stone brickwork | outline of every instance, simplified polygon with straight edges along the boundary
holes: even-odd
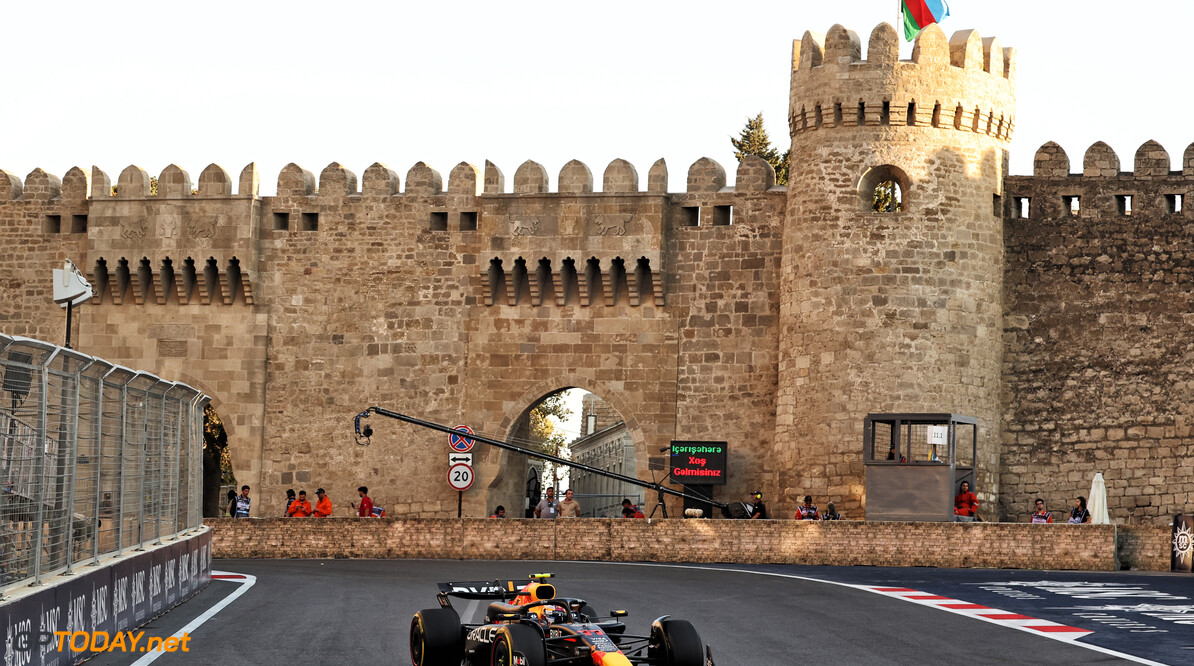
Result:
[[[975,489],[986,515],[999,493],[1000,372],[1003,273],[1002,218],[991,202],[1001,194],[1015,109],[1015,53],[973,31],[960,31],[950,40],[933,24],[920,34],[911,62],[898,61],[899,38],[892,27],[883,23],[872,32],[864,61],[859,36],[838,25],[823,36],[807,33],[794,47],[790,108],[791,162],[781,288],[781,332],[776,451],[778,459],[803,461],[776,480],[784,501],[790,505],[806,494],[835,500],[846,515],[857,515],[864,504],[862,426],[867,413],[954,413],[978,417],[979,439]],[[899,211],[874,212],[873,192],[883,180],[897,183],[904,197]]]
[[[593,392],[625,420],[640,478],[651,479],[648,461],[673,439],[729,441],[729,482],[714,499],[733,502],[760,488],[774,516],[790,516],[805,493],[855,519],[866,515],[861,422],[873,412],[953,412],[978,418],[977,490],[984,516],[1023,521],[1031,497],[1044,496],[1058,512],[1103,472],[1114,519],[1158,524],[1191,507],[1191,394],[1194,364],[1190,194],[1194,192],[1194,152],[1187,150],[1179,173],[1156,143],[1142,145],[1131,175],[1103,143],[1093,146],[1078,177],[1059,146],[1042,147],[1032,176],[1007,177],[1007,155],[1015,122],[1016,57],[997,40],[964,30],[947,39],[936,25],[922,31],[910,61],[898,61],[898,34],[884,23],[863,41],[840,25],[795,43],[790,84],[791,187],[776,187],[774,170],[758,157],[742,160],[729,187],[726,167],[704,157],[673,178],[662,159],[641,174],[625,160],[614,160],[599,174],[575,160],[554,174],[528,160],[507,177],[497,165],[458,164],[444,175],[420,161],[403,175],[377,162],[358,175],[334,162],[317,174],[291,163],[278,174],[276,196],[259,197],[257,171],[251,163],[235,178],[213,163],[195,180],[174,164],[160,173],[155,194],[146,171],[130,165],[113,181],[100,169],[71,169],[61,180],[38,169],[23,179],[0,171],[0,328],[6,333],[60,341],[65,317],[50,301],[49,271],[68,256],[86,269],[99,294],[77,312],[76,346],[90,353],[182,380],[210,394],[228,429],[237,479],[254,487],[254,515],[279,515],[285,489],[326,488],[342,517],[362,483],[390,514],[427,520],[455,517],[458,496],[446,486],[445,436],[396,422],[375,420],[371,447],[354,444],[351,417],[372,404],[503,438],[522,436],[528,410],[550,393],[574,387]],[[475,450],[476,485],[463,496],[464,516],[485,516],[499,503],[518,516],[525,499],[527,460],[483,446]],[[886,214],[872,210],[874,187],[887,180],[901,187],[902,207]]]
[[[1159,571],[1169,571],[1171,567],[1172,541],[1172,527],[1149,525],[1118,525],[1116,549],[1120,568]]]
[[[1168,153],[1153,141],[1140,146],[1132,171],[1121,171],[1119,158],[1101,141],[1086,152],[1081,173],[1072,173],[1068,157],[1057,144],[1045,144],[1036,154],[1034,176],[1008,178],[1011,213],[1005,227],[1005,411],[1003,437],[1001,511],[1006,515],[1026,516],[1038,495],[1057,511],[1088,491],[1093,473],[1101,471],[1107,484],[1110,516],[1117,522],[1165,523],[1194,503],[1194,261],[1194,219],[1187,203],[1194,190],[1194,147],[1187,149],[1181,171],[1171,171]]]
[[[441,559],[548,559],[650,562],[730,562],[780,564],[1102,570],[1117,570],[1115,525],[1092,526],[971,523],[732,521],[585,519],[578,520],[398,519],[354,519],[300,520],[282,518],[257,520],[211,519],[215,558],[418,558]],[[1137,567],[1168,571],[1167,546],[1152,539],[1137,540],[1133,554]]]

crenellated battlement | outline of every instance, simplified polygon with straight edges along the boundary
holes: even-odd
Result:
[[[487,160],[484,170],[463,161],[450,170],[446,189],[440,172],[423,162],[418,162],[407,171],[404,179],[386,165],[377,162],[367,168],[360,182],[354,172],[333,161],[318,176],[293,162],[285,166],[278,175],[275,198],[316,197],[328,198],[460,195],[467,196],[548,194],[577,195],[668,194],[668,169],[662,158],[649,168],[644,190],[637,168],[622,158],[611,161],[602,174],[601,189],[597,189],[593,173],[585,163],[573,159],[563,166],[555,180],[557,188],[551,189],[551,179],[545,167],[529,159],[517,168],[510,189],[500,168]],[[115,183],[101,168],[93,166],[89,173],[74,166],[62,180],[37,168],[23,180],[11,173],[0,169],[0,202],[13,201],[177,199],[259,197],[258,173],[255,164],[248,164],[242,171],[234,194],[232,178],[220,165],[212,163],[202,171],[196,184],[185,169],[171,163],[156,177],[156,188],[147,170],[133,164],[123,169]],[[736,186],[728,186],[724,168],[715,161],[704,157],[689,167],[686,193],[725,192],[756,193],[776,189],[774,171],[766,162],[749,160],[739,163]]]
[[[833,128],[893,125],[927,127],[984,134],[1009,142],[1014,129],[1016,64],[1015,49],[1003,47],[997,37],[982,38],[976,30],[958,31],[948,41],[938,25],[932,24],[919,34],[910,61],[899,61],[899,36],[891,25],[883,22],[871,32],[865,60],[859,35],[837,24],[824,35],[807,31],[793,46],[789,125],[792,135]]]
[[[1012,199],[1008,213],[1010,219],[1060,220],[1083,218],[1115,219],[1132,218],[1157,221],[1172,217],[1189,218],[1194,216],[1185,199],[1194,193],[1194,143],[1187,147],[1178,168],[1174,169],[1169,153],[1158,142],[1149,140],[1136,149],[1131,170],[1124,170],[1119,157],[1109,145],[1101,141],[1093,143],[1085,152],[1080,171],[1074,171],[1065,149],[1053,142],[1044,143],[1035,153],[1033,176],[1010,176],[1007,182],[1007,193]]]

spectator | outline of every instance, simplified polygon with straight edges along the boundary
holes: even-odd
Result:
[[[285,516],[290,516],[289,511],[291,506],[295,500],[295,493],[294,489],[288,489],[286,492],[287,497],[286,504],[283,514]]]
[[[581,508],[578,502],[573,499],[573,490],[569,489],[565,491],[565,497],[559,506],[559,515],[563,518],[577,518],[581,516]]]
[[[1035,501],[1035,507],[1036,511],[1031,515],[1030,522],[1033,523],[1053,523],[1053,518],[1051,513],[1046,510],[1045,503],[1042,498],[1037,498]]]
[[[955,497],[955,503],[954,522],[974,522],[977,511],[977,500],[976,496],[970,489],[970,484],[966,481],[962,481],[958,493]]]
[[[762,492],[757,490],[750,494],[753,503],[751,513],[748,519],[767,519],[768,517],[767,510],[763,500]]]
[[[887,456],[887,460],[891,461],[895,461],[897,458],[897,452],[896,445],[892,444],[890,448]],[[899,453],[899,462],[903,463],[907,463],[906,457]]]
[[[817,507],[813,505],[811,495],[804,496],[804,503],[798,509],[795,515],[795,520],[819,520],[820,516]]]
[[[505,509],[503,505],[498,505],[494,511],[490,518],[499,519],[505,518]]]
[[[829,502],[827,506],[827,512],[821,515],[821,520],[841,520],[840,514],[836,512],[835,505],[833,502]]]
[[[548,487],[545,494],[545,498],[538,503],[533,511],[536,518],[553,519],[557,517],[558,511],[558,503],[554,498],[554,487]]]
[[[637,506],[632,503],[629,499],[624,499],[622,503],[622,518],[645,518],[645,516]]]
[[[1087,502],[1085,497],[1080,496],[1075,499],[1075,506],[1071,510],[1068,522],[1071,524],[1084,524],[1092,522],[1091,516],[1087,508]]]
[[[313,514],[316,517],[327,517],[331,516],[333,508],[330,500],[327,496],[323,488],[318,488],[316,492],[317,498],[317,502]]]
[[[241,494],[235,497],[231,506],[234,510],[233,517],[240,518],[247,518],[250,516],[251,500],[249,496],[250,490],[250,486],[244,484],[241,489]]]
[[[368,489],[365,485],[358,488],[358,492],[361,500],[359,508],[356,503],[349,503],[354,509],[358,509],[358,517],[372,517],[372,512],[373,504],[371,499],[368,495]]]
[[[227,517],[235,517],[235,508],[237,497],[235,490],[230,489],[227,494],[228,503],[226,509]]]
[[[307,499],[305,490],[299,492],[297,499],[291,502],[287,512],[287,517],[311,517],[313,512],[311,505]]]

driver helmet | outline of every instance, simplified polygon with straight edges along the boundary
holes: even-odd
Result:
[[[554,605],[544,605],[532,608],[529,612],[536,617],[541,624],[551,624],[568,621],[568,613],[566,609],[560,606]]]

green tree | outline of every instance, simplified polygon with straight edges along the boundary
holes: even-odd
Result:
[[[887,180],[880,183],[876,187],[873,194],[872,210],[876,212],[899,212],[902,210],[901,193],[898,184],[892,180]]]
[[[205,517],[219,517],[221,512],[221,499],[219,492],[222,484],[235,484],[235,478],[232,471],[227,433],[217,412],[208,404],[205,409],[204,416],[203,477],[203,513]]]
[[[529,417],[529,426],[532,447],[553,456],[567,458],[570,453],[566,448],[567,435],[551,417],[565,422],[573,412],[564,404],[564,392],[559,392],[548,397],[531,410]],[[561,474],[566,472],[566,468],[545,460],[544,481],[547,485],[557,486]]]
[[[735,150],[735,157],[740,162],[745,156],[757,156],[768,162],[774,169],[776,173],[776,183],[780,185],[788,185],[788,175],[789,151],[784,151],[781,155],[771,142],[765,128],[761,111],[757,116],[748,119],[738,138],[730,138],[731,143]]]

